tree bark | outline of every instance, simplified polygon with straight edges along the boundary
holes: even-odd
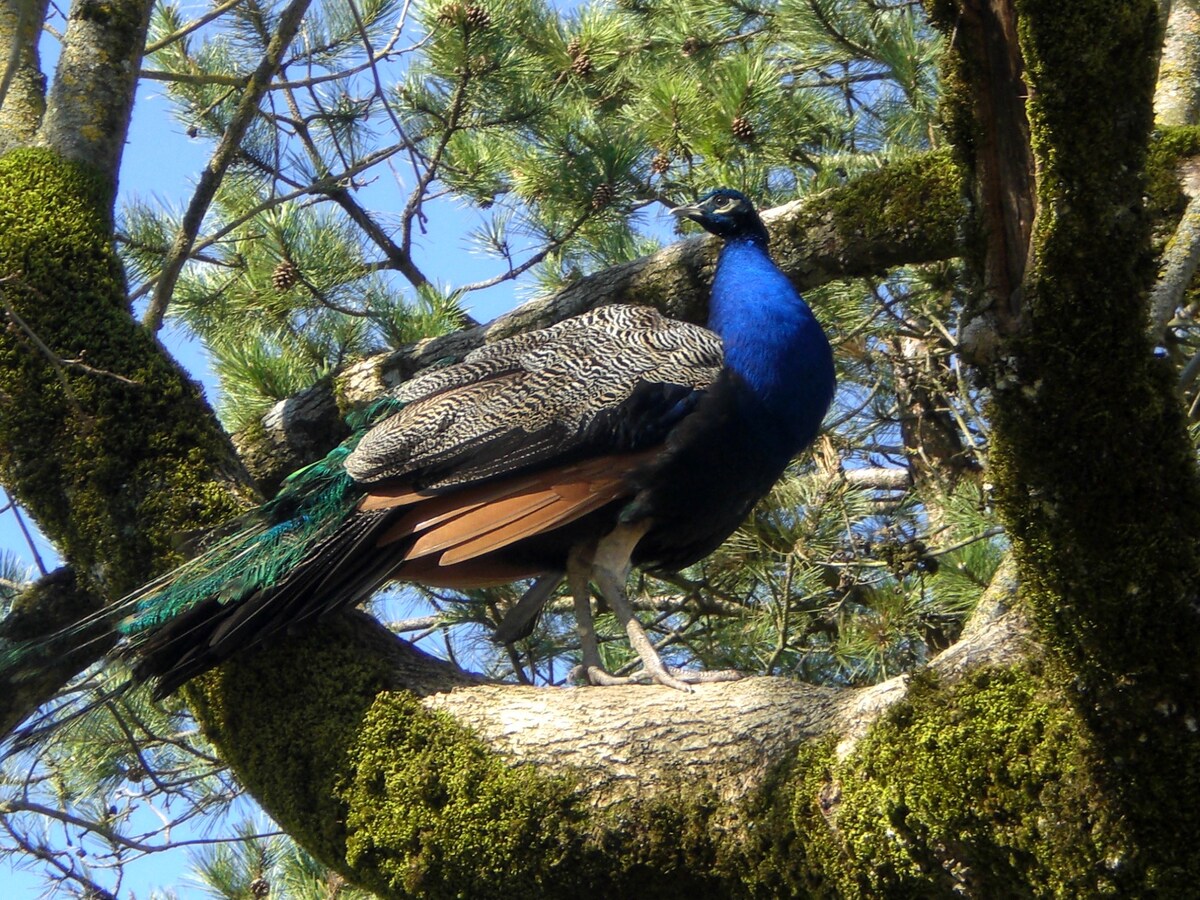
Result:
[[[1157,120],[1165,126],[1200,125],[1200,83],[1195,76],[1200,67],[1200,7],[1195,0],[1175,0],[1171,3],[1160,62],[1154,104]]]
[[[128,128],[151,5],[147,0],[81,0],[71,6],[61,52],[46,111],[34,140],[66,160],[83,163],[100,170],[111,183],[115,198],[116,178]]]
[[[41,72],[38,43],[49,0],[4,0],[0,5],[0,48],[6,52],[0,62],[0,154],[9,148],[29,141],[35,134],[45,109],[45,79]]]

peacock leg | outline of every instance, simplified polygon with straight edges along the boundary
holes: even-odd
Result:
[[[572,677],[596,686],[606,686],[629,683],[631,679],[612,675],[604,669],[600,655],[591,606],[590,576],[592,567],[591,553],[595,549],[590,547],[586,552],[578,547],[573,549],[568,560],[568,586],[573,596],[577,632],[581,647],[581,664],[572,671]]]
[[[644,673],[631,679],[616,681],[614,676],[604,673],[608,679],[615,679],[605,683],[623,683],[633,680],[642,681],[646,676],[654,682],[686,692],[691,690],[686,682],[674,676],[662,661],[657,651],[634,614],[626,595],[626,584],[631,567],[631,555],[635,546],[651,525],[650,520],[632,525],[621,525],[600,541],[592,560],[592,574],[602,594],[625,629],[631,645],[642,661]],[[589,670],[587,674],[591,681],[593,673]]]

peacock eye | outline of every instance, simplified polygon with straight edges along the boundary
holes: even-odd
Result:
[[[737,205],[737,199],[730,198],[722,201],[714,210],[716,213],[721,214],[732,212]]]

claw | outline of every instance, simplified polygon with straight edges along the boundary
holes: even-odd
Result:
[[[691,685],[719,683],[739,680],[746,675],[734,670],[697,671],[668,666],[664,666],[662,672],[651,672],[643,669],[626,676],[613,675],[600,666],[577,665],[570,672],[568,680],[595,686],[606,686],[659,684],[684,692],[693,692]]]
[[[613,675],[600,666],[594,666],[576,665],[569,674],[569,680],[588,684],[594,686],[606,687],[639,683],[637,676],[619,676]]]
[[[692,692],[692,688],[682,679],[675,677],[665,669],[660,673],[652,673],[642,670],[626,676],[613,675],[602,667],[578,665],[572,669],[569,676],[570,680],[584,683],[594,686],[605,687],[625,685],[643,685],[655,683],[688,693]]]
[[[691,684],[704,684],[730,682],[740,680],[747,675],[736,670],[702,670],[698,671],[682,669],[668,666],[667,669],[670,674],[679,680]]]
[[[568,560],[568,578],[575,601],[576,621],[582,649],[582,663],[571,671],[570,679],[597,686],[656,683],[685,693],[692,693],[691,685],[735,680],[743,676],[732,670],[706,672],[691,671],[667,666],[635,616],[626,596],[625,583],[628,576],[632,551],[651,523],[646,521],[633,525],[621,525],[596,545],[574,548]],[[641,660],[644,669],[629,676],[617,676],[606,671],[602,665],[591,613],[589,575],[595,579],[601,593],[625,629],[631,645]]]

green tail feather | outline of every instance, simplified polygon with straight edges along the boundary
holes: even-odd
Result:
[[[207,551],[126,599],[134,607],[117,628],[136,647],[138,638],[211,596],[225,603],[235,603],[259,589],[275,584],[310,554],[314,547],[337,531],[355,509],[363,491],[344,470],[344,462],[369,428],[404,405],[387,397],[349,419],[353,434],[325,457],[289,475],[275,497],[241,519],[245,526]]]
[[[0,673],[12,678],[38,667],[39,661],[78,649],[114,628],[134,652],[140,639],[152,634],[155,628],[213,595],[225,603],[235,603],[257,589],[277,582],[306,557],[320,541],[335,531],[353,512],[362,491],[344,471],[343,462],[369,428],[404,405],[387,397],[346,419],[354,433],[327,456],[291,474],[274,498],[239,519],[237,530],[191,560],[103,610],[45,638],[27,641],[0,641]],[[102,622],[115,622],[115,626],[101,627]]]

